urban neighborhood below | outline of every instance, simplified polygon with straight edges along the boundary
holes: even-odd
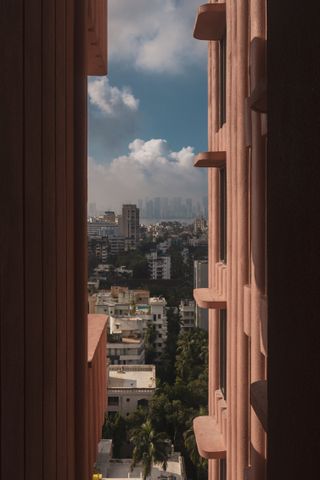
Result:
[[[192,427],[193,418],[207,412],[208,368],[208,313],[194,304],[192,289],[207,287],[208,279],[208,267],[207,254],[208,242],[207,221],[204,214],[197,217],[191,222],[168,220],[155,223],[140,221],[140,209],[134,204],[122,205],[121,216],[109,211],[88,218],[88,269],[89,313],[108,315],[107,345],[108,397],[108,414],[106,418],[96,464],[96,473],[107,479],[142,479],[147,472],[151,479],[185,480],[189,478],[203,480],[207,478],[207,461],[199,456]],[[152,204],[155,212],[162,207],[171,204],[155,198]],[[188,210],[185,218],[192,214],[192,202],[187,201]],[[151,439],[154,445],[153,454],[148,454]]]

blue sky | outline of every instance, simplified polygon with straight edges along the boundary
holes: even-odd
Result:
[[[193,153],[207,149],[207,43],[193,40],[192,33],[198,0],[109,0],[109,60],[107,77],[90,77],[88,85],[89,99],[89,202],[95,203],[98,209],[112,208],[118,210],[123,202],[136,202],[140,198],[159,196],[177,196],[201,199],[207,192],[206,172],[192,168]]]

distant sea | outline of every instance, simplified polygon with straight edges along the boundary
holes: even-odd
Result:
[[[148,219],[141,218],[140,221],[140,223],[146,225],[150,225],[163,222],[178,222],[186,224],[190,224],[194,222],[195,220],[195,218],[188,219],[182,218],[177,218],[171,219],[173,218],[165,219],[153,219],[148,218]]]

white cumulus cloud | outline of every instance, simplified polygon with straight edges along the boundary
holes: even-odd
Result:
[[[135,202],[140,198],[148,196],[170,197],[178,195],[184,197],[205,195],[207,190],[206,175],[193,167],[194,149],[188,145],[177,152],[172,151],[165,139],[151,139],[147,141],[136,139],[128,145],[128,153],[113,159],[110,164],[103,164],[96,162],[93,158],[89,158],[89,201],[95,203],[99,209],[110,208],[118,209],[122,203]]]
[[[132,92],[130,87],[120,87],[111,85],[108,78],[104,77],[90,77],[88,84],[89,110],[89,147],[90,155],[94,156],[97,160],[105,161],[107,154],[109,161],[127,146],[128,142],[137,135],[137,127],[140,121],[139,100]]]
[[[200,42],[194,39],[192,35],[196,12],[199,5],[198,0],[109,0],[109,50],[110,60],[130,63],[136,68],[147,71],[163,73],[177,73],[183,71],[186,65],[194,65],[204,60],[207,52],[207,42]]]
[[[93,78],[89,80],[88,87],[88,94],[90,103],[98,108],[102,112],[107,115],[113,116],[118,114],[124,110],[138,111],[139,101],[132,93],[129,87],[124,87],[120,89],[115,86],[111,86],[108,78],[104,77],[99,78]]]

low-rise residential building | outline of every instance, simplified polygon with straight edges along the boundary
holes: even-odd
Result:
[[[180,301],[179,310],[181,321],[181,330],[182,332],[187,331],[195,327],[195,311],[196,309],[195,300],[184,299]]]
[[[134,411],[140,406],[146,406],[151,399],[155,391],[156,385],[156,369],[154,365],[127,365],[125,366],[109,366],[108,389],[108,412],[118,412],[122,415],[125,416]]]
[[[110,291],[102,291],[92,296],[90,306],[93,308],[95,298],[95,313],[101,313],[110,316],[109,329],[109,335],[118,335],[119,340],[118,343],[122,345],[123,338],[130,339],[143,338],[148,325],[154,325],[156,334],[156,338],[154,343],[154,347],[157,355],[159,355],[163,352],[167,338],[167,329],[166,300],[162,297],[150,297],[150,291],[141,289],[135,290],[130,290],[126,287],[112,286]],[[129,354],[127,348],[135,348],[119,345],[117,347],[118,353],[114,352],[114,345],[109,347],[113,353],[109,349],[108,344],[108,353],[110,357],[111,363],[116,363],[127,364],[129,360],[133,364],[132,351],[129,357],[123,358]],[[140,352],[137,358],[137,364],[144,363],[144,343],[143,346],[143,362]],[[122,353],[124,348],[127,353]]]
[[[194,224],[194,232],[195,234],[202,233],[207,231],[207,220],[203,217],[199,217],[195,219]]]
[[[166,307],[167,303],[164,297],[150,297],[149,304],[151,308],[152,324],[154,325],[156,333],[156,338],[154,347],[158,355],[162,353],[164,349],[167,338],[167,320]]]
[[[194,247],[208,247],[208,237],[207,233],[203,233],[199,238],[197,237],[193,237],[188,240],[188,245]]]
[[[173,452],[169,457],[166,470],[163,470],[160,464],[153,465],[151,473],[147,480],[186,480],[185,467],[183,458],[179,452]],[[128,480],[128,478],[132,480],[141,480],[142,478],[143,467],[140,465],[136,466],[132,471],[131,468],[132,459],[110,459],[107,471],[107,476],[108,480]],[[102,480],[105,480],[104,476]]]
[[[120,226],[115,223],[111,223],[106,221],[102,219],[99,220],[95,219],[90,219],[87,224],[87,227],[88,237],[96,237],[111,236],[115,236],[120,235]]]
[[[125,251],[125,239],[123,236],[119,235],[115,236],[110,236],[108,237],[109,247],[109,251],[111,255],[116,255],[124,251]]]
[[[142,337],[147,327],[148,319],[144,316],[128,316],[122,317],[116,316],[118,317],[109,316],[109,333],[112,335],[120,334],[126,336],[139,335]]]
[[[146,255],[148,262],[149,269],[150,273],[150,279],[155,280],[160,279],[167,280],[171,279],[171,257],[169,256],[159,255],[158,252],[152,252]]]
[[[143,337],[136,335],[127,336],[120,334],[109,334],[108,337],[107,350],[107,354],[109,361],[111,365],[141,365],[145,363],[145,346]]]

